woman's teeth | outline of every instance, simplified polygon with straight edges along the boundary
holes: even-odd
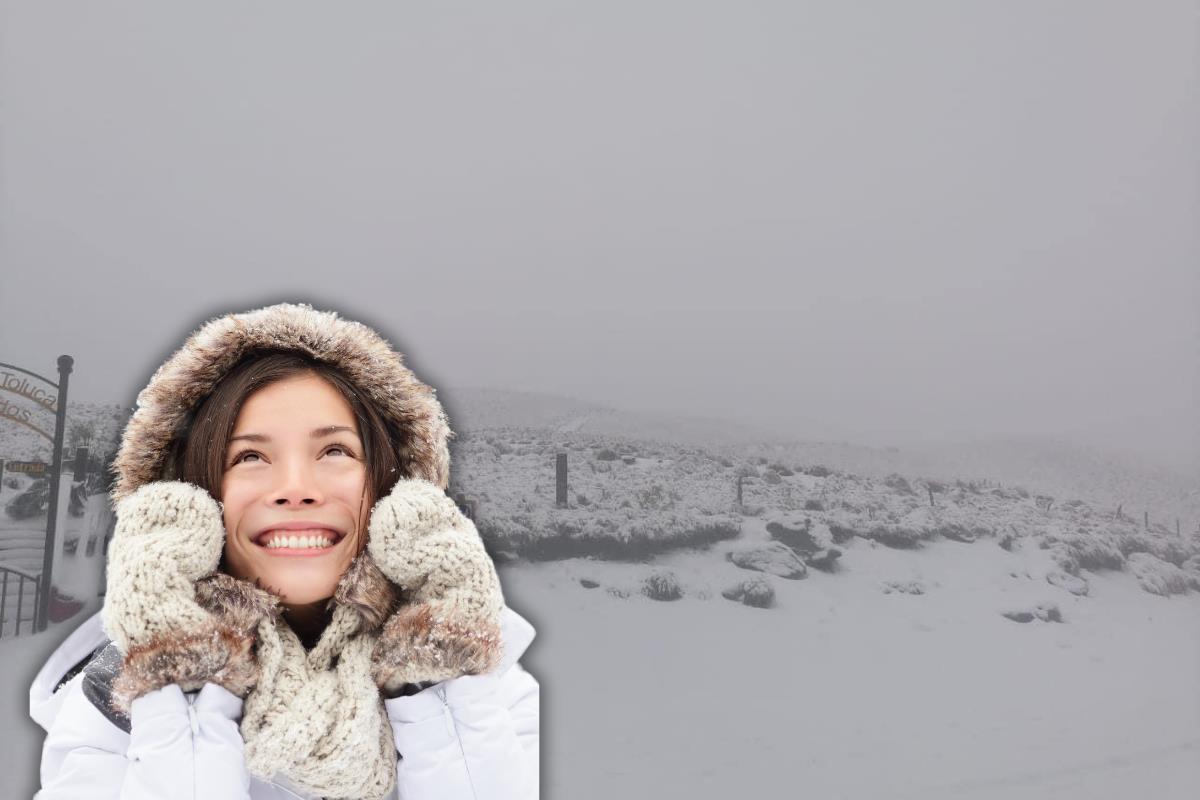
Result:
[[[334,543],[329,539],[322,536],[288,536],[286,537],[278,537],[269,541],[265,546],[270,549],[287,548],[299,549],[316,548],[324,548],[331,547]]]

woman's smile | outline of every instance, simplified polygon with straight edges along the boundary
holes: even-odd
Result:
[[[269,551],[271,555],[306,556],[316,556],[328,554],[344,539],[344,535],[332,529],[315,527],[313,528],[287,529],[270,529],[255,537],[255,544]]]

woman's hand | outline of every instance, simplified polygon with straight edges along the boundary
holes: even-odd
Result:
[[[116,525],[108,556],[106,597],[102,615],[104,629],[123,655],[121,670],[113,685],[113,705],[125,714],[134,699],[173,682],[185,691],[197,690],[210,681],[243,698],[257,681],[257,666],[252,652],[256,629],[263,618],[278,613],[278,598],[246,582],[216,571],[226,538],[220,505],[201,487],[178,481],[158,481],[143,486],[118,504]]]
[[[499,664],[502,653],[500,617],[505,602],[495,568],[473,523],[465,517],[444,491],[425,479],[400,479],[388,496],[375,503],[369,523],[368,552],[384,574],[402,590],[401,606],[385,621],[372,655],[372,676],[385,696],[394,696],[405,684],[442,681],[461,676],[487,673]]]

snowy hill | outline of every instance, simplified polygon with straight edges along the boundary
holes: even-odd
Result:
[[[653,440],[698,445],[739,444],[770,441],[780,438],[777,432],[716,419],[632,412],[551,394],[470,387],[457,387],[439,392],[439,397],[446,405],[455,431],[494,429],[506,427],[544,429],[558,432],[616,436],[649,441]]]

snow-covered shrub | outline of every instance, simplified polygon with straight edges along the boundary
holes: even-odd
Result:
[[[678,501],[682,498],[681,494],[672,488],[665,487],[657,482],[636,491],[636,498],[639,505],[645,510],[666,510],[673,509]]]
[[[764,471],[763,480],[768,484],[776,485],[781,483],[782,479],[778,472],[771,469]]]
[[[614,461],[618,459],[618,454],[613,450],[608,448],[604,448],[596,451],[594,458],[599,461]]]
[[[648,576],[643,583],[641,590],[643,594],[651,599],[667,601],[679,599],[684,595],[677,579],[671,571],[659,571]]]
[[[1104,536],[1071,534],[1061,535],[1046,535],[1043,541],[1043,547],[1049,546],[1056,561],[1063,570],[1075,576],[1081,568],[1096,571],[1106,569],[1121,570],[1126,562],[1121,552],[1111,541],[1111,537]],[[1067,553],[1064,557],[1062,548],[1055,548],[1054,545],[1061,545]]]
[[[1200,590],[1200,579],[1193,573],[1170,564],[1148,553],[1139,552],[1130,554],[1127,561],[1130,570],[1145,591],[1164,596],[1185,593],[1190,589]]]
[[[1173,537],[1158,536],[1142,531],[1133,530],[1117,533],[1114,538],[1116,546],[1125,557],[1137,552],[1147,552],[1162,560],[1180,567],[1189,558],[1197,554],[1197,547]]]
[[[915,495],[916,493],[907,479],[898,473],[892,473],[885,477],[883,481],[884,485],[902,494],[911,495]]]

